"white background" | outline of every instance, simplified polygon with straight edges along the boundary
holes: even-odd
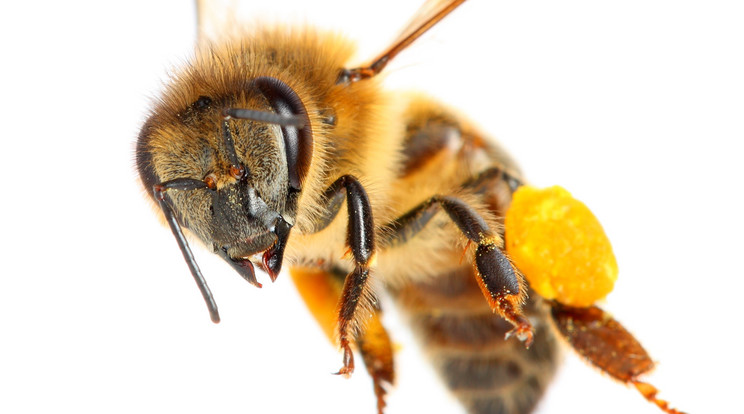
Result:
[[[2,160],[0,307],[0,413],[91,412],[211,412],[218,413],[279,412],[374,413],[370,380],[361,368],[349,381],[329,374],[340,367],[341,355],[327,343],[285,276],[257,291],[217,258],[197,247],[196,254],[220,307],[223,323],[213,325],[173,238],[146,204],[133,164],[133,146],[149,105],[168,69],[189,57],[195,29],[194,9],[188,1],[68,2],[37,1],[6,4],[0,13]],[[512,151],[534,185],[562,184],[593,209],[613,241],[621,272],[617,286],[604,305],[640,338],[660,366],[650,379],[674,405],[692,413],[742,412],[739,379],[744,363],[741,351],[743,212],[741,142],[744,137],[744,11],[738,1],[514,1],[472,0],[394,62],[387,75],[389,86],[421,88],[461,109]],[[276,20],[306,21],[338,29],[361,41],[362,60],[381,50],[418,6],[414,0],[352,2],[330,1],[296,2],[273,0],[260,7]],[[539,413],[658,413],[633,390],[614,382],[570,355],[539,408]],[[400,345],[398,388],[390,395],[389,413],[458,411],[422,361],[404,328],[391,319],[391,332]]]

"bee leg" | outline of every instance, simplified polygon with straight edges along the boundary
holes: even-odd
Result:
[[[368,372],[373,379],[374,389],[377,400],[378,414],[382,414],[385,406],[386,406],[385,397],[388,388],[394,384],[394,373],[393,350],[390,338],[381,321],[381,312],[378,308],[367,323],[363,333],[357,336],[356,341]]]
[[[640,381],[639,377],[653,370],[654,363],[637,339],[609,314],[595,306],[585,308],[569,307],[552,300],[551,305],[551,312],[553,320],[562,336],[566,339],[573,349],[593,365],[622,383],[634,385],[647,400],[655,404],[665,412],[672,414],[684,414],[679,411],[670,407],[667,401],[655,398],[658,390],[650,384]]]
[[[330,341],[334,342],[337,319],[337,305],[341,295],[345,273],[324,271],[320,269],[300,268],[290,268],[290,274],[302,298]],[[355,337],[355,341],[364,361],[367,370],[372,378],[377,399],[378,413],[382,413],[385,406],[386,389],[393,384],[394,378],[393,352],[389,336],[381,322],[381,310],[376,306],[371,317],[367,322],[364,329]]]
[[[501,239],[493,233],[483,218],[470,206],[459,198],[448,196],[434,196],[427,200],[386,226],[389,231],[383,232],[390,235],[383,242],[387,248],[406,242],[423,228],[441,207],[469,241],[476,243],[474,263],[478,284],[493,311],[498,311],[501,316],[515,327],[506,336],[516,335],[528,348],[533,340],[533,332],[531,324],[522,312],[521,308],[526,298],[526,286],[521,276],[500,249]]]
[[[500,167],[492,167],[482,171],[471,179],[462,184],[462,188],[470,188],[478,194],[483,194],[493,190],[493,186],[497,183],[501,181],[506,183],[511,193],[513,193],[523,184],[520,180],[509,172]]]
[[[337,374],[347,376],[353,373],[354,365],[353,354],[350,347],[350,339],[360,326],[359,319],[363,313],[360,309],[369,308],[372,296],[369,290],[369,283],[370,267],[374,261],[375,255],[375,245],[374,226],[371,206],[366,192],[359,181],[351,175],[345,175],[338,178],[325,192],[326,198],[329,202],[329,208],[339,210],[335,203],[339,198],[338,194],[345,190],[346,194],[348,217],[347,241],[354,263],[354,269],[346,276],[339,303],[338,314],[338,335],[340,346],[344,353],[343,366]]]

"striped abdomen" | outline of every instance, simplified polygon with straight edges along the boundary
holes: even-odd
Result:
[[[457,257],[466,257],[456,242],[442,246],[428,239],[435,236],[423,233],[405,236],[409,244],[418,244],[418,248],[410,250],[409,261],[400,267],[410,266],[410,261],[429,263],[445,257],[444,261],[425,268],[426,275],[401,275],[401,268],[393,269],[391,279],[406,282],[392,284],[391,291],[443,382],[471,413],[508,414],[526,414],[532,411],[555,371],[558,345],[549,324],[549,309],[536,294],[530,295],[524,310],[534,327],[534,343],[528,351],[517,338],[503,339],[513,326],[491,310],[482,290],[478,286],[472,265],[466,260],[458,265]],[[401,199],[454,194],[468,199],[489,219],[493,229],[502,237],[501,226],[505,212],[511,201],[511,193],[520,180],[518,168],[504,151],[483,139],[479,132],[438,104],[424,100],[414,101],[407,113],[406,137],[402,153],[403,163],[397,193]],[[440,212],[440,221],[418,226],[441,228],[448,218]],[[454,227],[450,227],[445,237],[461,237]]]
[[[399,306],[405,311],[422,347],[445,384],[471,413],[508,414],[523,414],[530,413],[539,399],[555,371],[557,347],[552,331],[548,328],[546,309],[539,303],[540,299],[530,299],[526,307],[526,312],[535,326],[535,342],[528,351],[515,337],[504,341],[505,333],[513,327],[491,311],[475,281],[470,266],[464,266],[456,271],[443,274],[427,282],[412,283],[394,292]]]

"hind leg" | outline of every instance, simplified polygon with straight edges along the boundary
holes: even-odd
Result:
[[[575,351],[592,364],[613,378],[623,383],[635,386],[647,400],[655,404],[663,411],[670,414],[685,414],[680,411],[670,407],[667,401],[656,398],[658,390],[650,384],[640,381],[640,377],[653,369],[654,363],[639,341],[608,313],[595,306],[583,308],[565,306],[555,301],[551,301],[551,313],[557,329]]]

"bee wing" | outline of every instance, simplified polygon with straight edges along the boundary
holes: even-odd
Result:
[[[236,21],[235,16],[238,9],[238,5],[236,0],[196,0],[197,34],[197,43],[200,44],[210,40],[214,41],[219,37],[225,34],[228,29],[236,27]]]
[[[462,4],[465,0],[427,0],[417,11],[414,15],[408,22],[397,38],[393,41],[390,47],[378,57],[389,56],[388,60],[409,45],[430,28],[440,21],[457,7]]]
[[[423,4],[397,37],[386,50],[376,57],[370,65],[349,70],[348,76],[351,81],[355,81],[371,77],[381,72],[390,60],[407,47],[423,34],[465,1],[466,0],[428,0]]]

